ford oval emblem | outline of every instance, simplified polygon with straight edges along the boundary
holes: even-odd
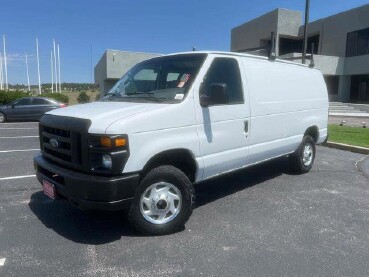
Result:
[[[59,146],[59,142],[55,139],[50,139],[49,144],[50,142],[50,144],[53,148],[57,148]]]

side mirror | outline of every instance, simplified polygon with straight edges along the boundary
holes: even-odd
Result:
[[[207,107],[211,105],[211,101],[209,96],[206,94],[202,94],[200,97],[200,105],[203,107]]]
[[[15,105],[13,104],[12,103],[11,108],[14,109]]]
[[[210,85],[210,89],[208,93],[209,94],[203,93],[200,97],[200,103],[202,107],[207,107],[213,105],[217,105],[228,104],[229,102],[228,86],[224,83],[213,83]]]
[[[227,104],[229,103],[229,99],[228,88],[227,84],[223,83],[214,83],[210,85],[210,93],[211,101],[216,105],[223,104]]]
[[[229,99],[228,88],[227,84],[223,83],[214,83],[210,84],[209,92],[207,94],[201,86],[200,92],[201,96],[200,97],[200,103],[201,107],[207,107],[215,105],[224,105],[229,103]]]

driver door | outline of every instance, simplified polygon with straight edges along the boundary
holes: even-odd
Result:
[[[250,113],[246,90],[244,86],[245,81],[241,73],[240,68],[241,62],[235,57],[215,57],[211,62],[203,78],[201,86],[196,89],[199,91],[199,98],[201,93],[208,93],[211,84],[226,84],[229,98],[228,104],[212,105],[206,107],[202,107],[199,100],[197,109],[198,131],[201,152],[204,165],[203,179],[245,166],[247,161],[249,138],[248,134]]]

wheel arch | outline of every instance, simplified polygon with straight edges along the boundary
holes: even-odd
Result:
[[[309,126],[311,127],[307,128],[304,134],[304,136],[308,135],[312,137],[316,144],[318,142],[319,136],[319,129],[318,127],[314,125],[315,126]]]
[[[148,161],[143,168],[140,174],[142,178],[152,169],[162,165],[171,165],[179,169],[185,173],[192,183],[195,181],[197,170],[198,172],[198,165],[194,156],[192,152],[187,149],[181,148],[177,149],[166,150],[162,152],[156,154],[151,158]]]

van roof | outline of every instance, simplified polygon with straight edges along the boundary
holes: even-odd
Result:
[[[197,53],[204,54],[208,54],[223,55],[241,57],[245,57],[255,59],[266,60],[267,62],[268,58],[267,57],[250,54],[240,53],[235,52],[217,51],[189,51],[185,52],[181,52],[168,54],[165,56],[169,56],[183,54],[193,54]],[[275,62],[294,65],[304,67],[308,67],[308,65],[304,64],[297,63],[285,60],[277,59],[273,62]],[[315,67],[312,69],[316,69],[319,70],[319,69]]]

